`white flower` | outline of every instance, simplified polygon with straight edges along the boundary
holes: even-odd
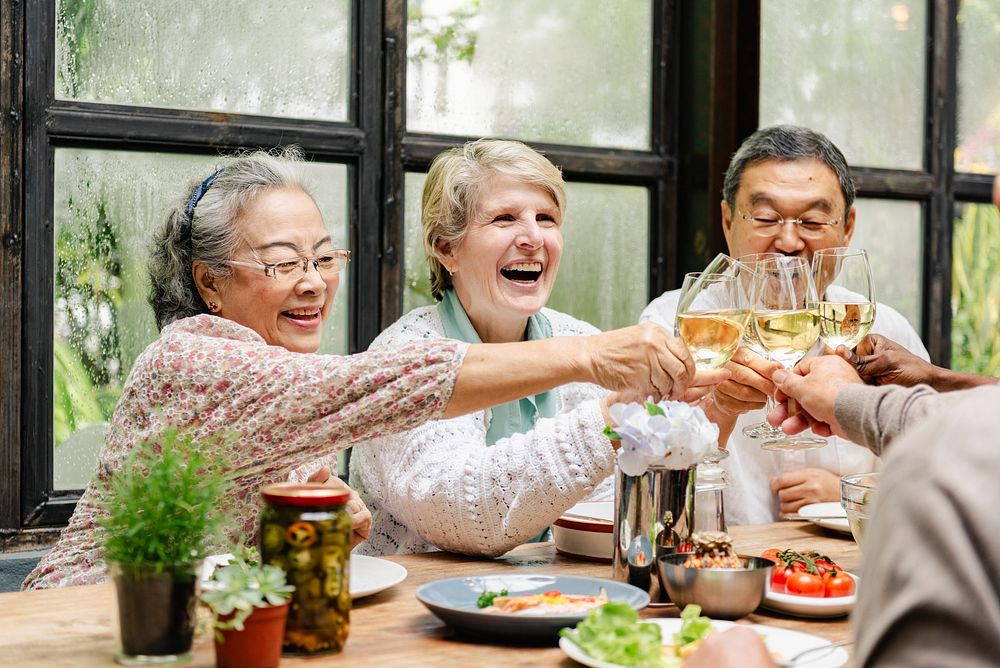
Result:
[[[663,401],[657,404],[619,403],[611,406],[609,412],[616,425],[613,429],[621,439],[621,447],[618,454],[618,463],[623,473],[633,476],[643,475],[650,465],[663,466],[673,469],[686,469],[702,461],[719,437],[719,428],[708,420],[701,408],[678,402]]]

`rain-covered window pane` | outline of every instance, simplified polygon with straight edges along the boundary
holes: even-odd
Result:
[[[158,335],[152,311],[147,302],[149,286],[145,263],[152,232],[165,218],[169,207],[178,200],[191,180],[209,171],[217,161],[208,157],[133,152],[57,149],[55,155],[55,218],[53,376],[54,489],[80,489],[88,483],[103,442],[103,437],[128,373],[138,354]],[[311,163],[306,168],[313,192],[336,244],[347,241],[347,169],[344,165]],[[347,273],[343,278],[323,346],[324,352],[347,352]]]
[[[526,140],[580,145],[648,149],[650,144],[652,10],[650,0],[560,0],[554,3],[531,0],[482,1],[478,0],[414,0],[408,3],[406,124],[409,131],[455,135],[512,137]]]
[[[649,225],[648,190],[642,187],[575,183],[566,183],[567,209],[563,225],[564,247],[557,281],[547,306],[588,322],[603,330],[634,324],[648,300],[648,231]],[[430,294],[429,275],[421,239],[420,207],[422,189],[427,175],[420,173],[407,173],[405,181],[405,274],[403,304],[404,313],[420,306],[434,303]]]
[[[918,202],[912,202],[860,198],[856,200],[857,216],[855,229],[850,245],[855,248],[865,249],[868,253],[872,271],[877,301],[895,308],[906,318],[919,334],[921,327],[921,300],[923,279],[922,268],[923,248],[922,207]]]
[[[818,0],[761,0],[760,126],[788,123],[806,126],[826,134],[844,153],[851,166],[917,169],[923,168],[926,11],[926,0],[868,0],[861,2]]]
[[[958,203],[954,225],[952,256],[952,368],[988,376],[1000,376],[1000,213],[990,204]]]
[[[954,157],[956,170],[964,172],[993,173],[1000,171],[1000,79],[997,75],[997,65],[1000,61],[1000,4],[994,0],[962,0],[958,15],[959,35],[958,68],[958,143]]]
[[[57,0],[56,55],[56,97],[61,99],[313,119],[344,121],[349,118],[351,15],[349,0],[328,0],[314,3],[276,2],[160,0],[153,2],[123,2],[111,0]]]

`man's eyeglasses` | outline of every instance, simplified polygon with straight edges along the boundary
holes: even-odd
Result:
[[[228,260],[226,264],[251,268],[263,268],[264,274],[283,283],[291,283],[299,280],[308,273],[310,265],[315,268],[322,278],[327,279],[335,277],[350,262],[350,251],[345,249],[336,249],[323,254],[312,257],[298,257],[274,263],[266,263],[259,260],[250,261]]]
[[[822,236],[841,222],[842,216],[834,219],[804,218],[786,218],[773,211],[761,211],[748,215],[737,210],[738,215],[753,226],[754,230],[761,235],[770,236],[776,236],[786,222],[795,225],[800,236],[807,237],[817,237]]]

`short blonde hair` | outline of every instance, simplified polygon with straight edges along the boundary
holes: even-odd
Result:
[[[451,278],[442,261],[446,254],[439,248],[439,241],[448,249],[453,248],[461,242],[468,228],[468,224],[476,209],[482,187],[494,173],[500,173],[541,188],[553,198],[561,214],[565,215],[565,186],[560,170],[541,154],[521,142],[505,140],[481,139],[445,151],[438,155],[431,164],[423,190],[421,219],[424,250],[430,271],[432,296],[437,300],[442,299],[444,291],[452,286]]]

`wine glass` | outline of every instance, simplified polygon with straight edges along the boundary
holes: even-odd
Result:
[[[865,250],[837,247],[816,251],[812,261],[812,275],[819,295],[818,306],[820,338],[825,344],[834,349],[841,345],[852,349],[869,333],[874,321],[876,309],[874,288],[869,261]]]
[[[741,273],[748,280],[752,281],[759,263],[764,260],[783,257],[783,254],[774,252],[764,252],[741,255],[735,260],[747,269]],[[755,424],[749,425],[742,429],[743,435],[753,439],[778,437],[781,432],[770,425],[768,421],[764,420]],[[751,325],[745,328],[742,345],[757,354],[766,358],[769,354],[760,344],[756,336],[755,328]],[[766,402],[766,412],[770,412],[773,407],[773,398],[768,396]]]
[[[699,272],[685,274],[680,294],[675,323],[675,334],[685,342],[698,369],[712,369],[720,367],[732,357],[739,345],[748,322],[751,304],[738,275]]]
[[[754,279],[756,286],[752,322],[760,344],[768,353],[769,359],[777,361],[786,369],[791,369],[813,346],[819,335],[819,320],[816,307],[818,300],[809,265],[803,258],[792,256],[764,259],[758,264]],[[806,436],[789,436],[778,430],[779,435],[763,442],[761,447],[767,450],[801,450],[826,446],[826,439]]]

